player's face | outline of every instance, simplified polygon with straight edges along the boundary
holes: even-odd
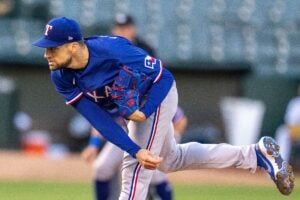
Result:
[[[51,71],[56,70],[62,68],[68,68],[72,62],[72,51],[69,47],[69,44],[66,44],[61,46],[50,48],[48,48],[45,50],[44,57],[48,62],[49,68]]]
[[[136,33],[135,26],[133,25],[126,25],[122,26],[114,26],[112,30],[112,33],[115,35],[124,37],[131,41],[133,41],[135,39]]]

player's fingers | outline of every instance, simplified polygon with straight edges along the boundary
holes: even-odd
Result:
[[[156,170],[157,168],[157,167],[145,165],[144,168],[150,170]]]
[[[151,163],[147,162],[149,163],[146,162],[143,164],[144,168],[152,170],[157,169],[157,167],[160,165]]]
[[[158,165],[162,162],[163,159],[160,157],[151,157],[147,159],[146,162]]]
[[[142,164],[146,169],[154,169],[158,168],[163,159],[160,157],[154,156],[152,155],[150,156],[143,161]]]
[[[145,149],[141,149],[136,155],[137,158],[140,163],[144,168],[149,169],[155,169],[159,166],[163,159],[160,157],[155,155],[149,151]]]

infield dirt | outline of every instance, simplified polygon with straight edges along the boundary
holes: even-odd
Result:
[[[92,165],[85,162],[81,159],[79,154],[71,154],[64,158],[58,159],[29,155],[16,151],[0,151],[0,179],[5,180],[12,180],[19,181],[17,180],[58,181],[68,182],[72,181],[85,182],[90,182],[92,177]],[[253,174],[246,170],[236,169],[203,169],[199,170],[193,170],[169,173],[168,175],[172,183],[189,184],[197,183],[210,184],[232,184],[239,185],[243,184],[264,185],[272,185],[273,183],[266,173],[262,170],[258,170],[257,173]]]

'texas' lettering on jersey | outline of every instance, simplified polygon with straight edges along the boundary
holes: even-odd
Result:
[[[117,106],[113,103],[110,93],[111,95],[111,86],[109,85],[107,85],[105,86],[92,91],[86,92],[84,94],[85,96],[99,105],[100,105],[109,110],[113,109]]]
[[[105,86],[101,88],[90,92],[86,92],[86,95],[92,98],[96,103],[101,101],[102,100],[106,98],[109,98],[110,96],[111,91],[111,87],[107,85],[108,86]]]

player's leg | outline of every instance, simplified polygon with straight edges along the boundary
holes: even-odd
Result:
[[[156,197],[157,197],[162,200],[172,200],[172,187],[168,179],[166,174],[158,170],[155,170],[155,171],[150,184],[150,188],[149,192],[151,196]]]
[[[292,169],[288,163],[281,158],[279,151],[279,147],[274,139],[264,139],[264,136],[259,143],[250,145],[239,146],[235,146],[227,144],[203,144],[194,142],[183,144],[176,144],[175,140],[165,140],[164,148],[162,151],[161,156],[166,157],[159,169],[166,171],[175,171],[189,169],[212,168],[222,168],[233,167],[247,169],[254,173],[258,166],[266,169],[278,188],[280,192],[287,195],[290,194],[294,186],[294,177]]]
[[[166,136],[169,125],[173,125],[171,121],[176,111],[177,105],[177,92],[175,84],[174,84],[167,96],[164,100],[161,105],[145,122],[141,123],[136,123],[131,121],[128,125],[129,131],[129,136],[138,144],[143,148],[145,148],[149,150],[156,155],[160,155],[161,150]],[[122,166],[122,187],[120,196],[119,200],[127,200],[132,199],[137,200],[142,200],[146,199],[147,194],[149,185],[154,172],[153,170],[149,170],[145,169],[140,165],[136,159],[132,158],[129,154],[125,153],[124,160]],[[171,136],[174,138],[174,135]]]
[[[107,200],[111,195],[110,193],[111,189],[110,187],[115,176],[119,171],[122,161],[123,155],[123,151],[116,146],[109,142],[107,142],[93,164],[94,180],[94,187],[95,193],[97,200]],[[119,188],[115,186],[114,186],[114,188]],[[115,191],[116,194],[119,191]]]
[[[223,143],[221,144],[204,144],[193,142],[182,144],[176,144],[175,139],[171,140],[165,140],[164,148],[161,153],[161,154],[165,159],[160,167],[161,170],[169,172],[170,171],[175,171],[189,169],[214,168],[221,168],[234,167],[239,168],[248,169],[254,172],[256,169],[256,162],[255,145],[235,146]]]
[[[257,161],[258,166],[262,167],[267,170],[267,171],[274,182],[281,193],[285,195],[289,195],[292,191],[294,187],[294,175],[293,170],[291,165],[281,157],[279,150],[280,148],[276,141],[273,138],[265,136],[267,137],[262,137],[256,145]]]
[[[122,166],[122,187],[120,196],[119,200],[126,200],[130,199],[135,200],[145,200],[147,195],[150,182],[155,171],[153,170],[149,170],[145,169],[139,164],[137,160],[132,158],[129,154],[125,153]],[[158,155],[162,145],[163,144],[159,145],[159,148],[157,153],[154,148],[152,151],[153,145],[157,147],[157,142],[154,142],[153,139],[156,141],[156,139],[163,142],[165,137],[161,138],[164,135],[157,134],[154,127],[156,127],[155,122],[154,119],[152,124],[153,128],[148,128],[140,124],[131,122],[129,124],[129,134],[131,134],[131,131],[137,134],[136,137],[131,138],[136,142],[142,147],[148,149],[155,154]],[[147,140],[143,139],[143,134],[148,135]],[[144,134],[150,130],[154,132],[151,134]],[[149,120],[145,122],[147,124]],[[130,127],[133,127],[132,130]]]

